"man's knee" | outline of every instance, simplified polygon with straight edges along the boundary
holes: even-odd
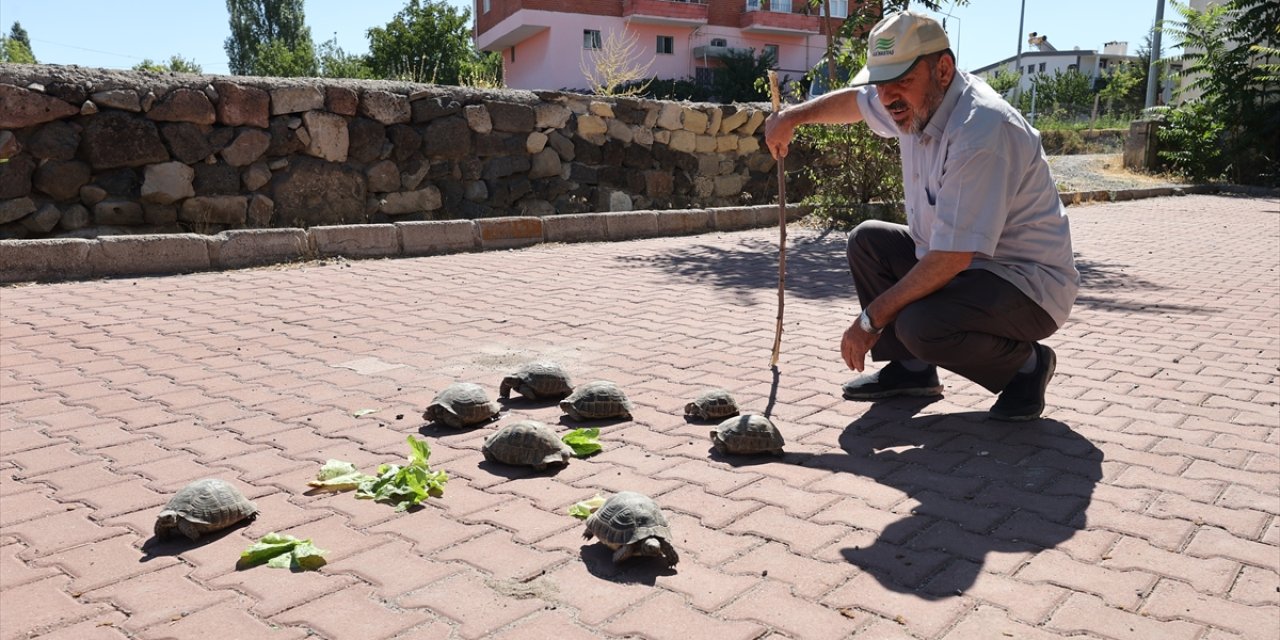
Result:
[[[866,220],[857,225],[848,235],[847,254],[851,260],[856,255],[865,255],[874,253],[875,249],[880,243],[878,239],[896,232],[894,224],[879,220]]]
[[[954,328],[944,321],[925,304],[913,303],[903,308],[894,321],[894,332],[899,341],[917,358],[930,362],[938,362],[943,355],[954,346],[950,342],[955,336]]]

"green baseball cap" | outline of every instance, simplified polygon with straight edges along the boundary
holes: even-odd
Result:
[[[907,10],[886,15],[870,32],[867,63],[849,85],[856,86],[891,82],[906,74],[921,56],[942,51],[950,47],[948,36],[937,21],[923,14]]]

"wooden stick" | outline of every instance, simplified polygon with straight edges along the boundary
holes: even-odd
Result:
[[[779,265],[778,288],[778,305],[775,334],[770,363],[770,367],[776,367],[779,357],[781,339],[783,328],[783,319],[785,299],[786,251],[786,202],[784,157],[777,158],[778,181],[779,227]],[[771,70],[768,73],[773,111],[775,115],[780,112],[781,106],[779,86],[776,72]]]

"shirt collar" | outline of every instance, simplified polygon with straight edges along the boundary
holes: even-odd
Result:
[[[946,124],[949,120],[959,100],[961,94],[969,84],[967,75],[957,69],[953,76],[953,81],[944,95],[943,101],[921,134],[934,139],[940,138],[944,132]]]

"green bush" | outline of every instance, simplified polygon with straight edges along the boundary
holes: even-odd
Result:
[[[798,128],[793,146],[799,147],[801,157],[807,157],[799,173],[812,184],[812,193],[802,201],[811,207],[815,217],[831,225],[850,228],[863,220],[872,218],[904,222],[896,207],[867,207],[867,203],[880,202],[897,203],[903,200],[900,155],[896,140],[879,137],[862,124],[848,125],[811,125]]]
[[[1165,164],[1166,168],[1191,180],[1199,182],[1221,180],[1224,176],[1225,170],[1222,152],[1222,141],[1226,125],[1211,113],[1205,102],[1191,102],[1176,108],[1161,107],[1156,111],[1164,120],[1157,133],[1160,145],[1157,155]]]

